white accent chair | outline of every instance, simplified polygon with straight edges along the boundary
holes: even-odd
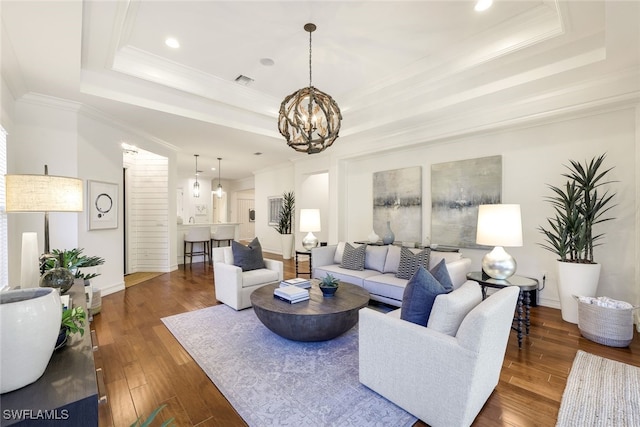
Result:
[[[243,272],[241,268],[233,265],[233,254],[231,246],[225,247],[213,248],[212,253],[214,265],[214,282],[216,299],[221,302],[237,310],[240,310],[251,306],[250,295],[256,289],[267,284],[281,281],[283,278],[283,262],[276,260],[264,259],[265,268]]]
[[[359,368],[360,382],[433,427],[470,426],[497,385],[511,328],[519,292],[517,285],[501,289],[477,305],[465,308],[468,312],[452,335],[447,334],[430,327],[432,317],[426,327],[400,319],[399,310],[385,314],[365,307],[359,311]],[[449,296],[469,289],[467,284],[453,292]],[[439,295],[435,301],[431,316],[433,316],[438,304]]]
[[[220,224],[222,225],[217,225],[215,229],[211,235],[211,243],[213,248],[213,242],[216,242],[216,247],[220,247],[220,242],[225,242],[229,246],[231,245],[231,241],[235,238],[235,225],[224,225]]]

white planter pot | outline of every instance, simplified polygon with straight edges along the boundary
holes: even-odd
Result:
[[[592,297],[596,296],[601,266],[600,264],[587,264],[563,262],[558,262],[558,290],[563,320],[574,324],[578,324],[578,303],[573,296],[587,296]]]
[[[32,383],[42,376],[52,355],[61,325],[62,309],[60,297],[58,291],[52,288],[33,288],[7,291],[0,294],[0,393],[12,391]]]
[[[294,235],[292,234],[283,234],[281,235],[282,241],[282,255],[285,260],[291,259],[293,251],[293,247]]]

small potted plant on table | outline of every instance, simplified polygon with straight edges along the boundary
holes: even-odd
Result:
[[[338,288],[339,284],[339,280],[330,274],[328,274],[320,281],[319,285],[324,297],[333,297]]]

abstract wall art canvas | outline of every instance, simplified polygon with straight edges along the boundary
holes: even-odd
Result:
[[[422,228],[422,181],[421,166],[377,172],[373,173],[373,230],[381,237],[386,233],[387,226],[389,220],[391,229],[395,235],[395,242],[421,242]]]
[[[117,228],[118,221],[118,184],[91,180],[88,180],[88,195],[87,199],[88,207],[88,230],[110,229]]]
[[[432,203],[431,226],[431,243],[466,248],[478,248],[483,247],[475,244],[478,206],[482,204],[492,204],[501,203],[502,177],[502,156],[491,156],[480,158],[435,164],[431,168],[431,199]]]

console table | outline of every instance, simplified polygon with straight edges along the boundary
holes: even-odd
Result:
[[[0,395],[0,404],[1,410],[0,425],[35,426],[48,426],[59,425],[84,427],[98,425],[98,406],[99,398],[96,373],[93,354],[94,348],[92,341],[88,319],[84,335],[76,334],[70,336],[67,345],[54,352],[44,373],[37,381],[20,389]],[[77,280],[69,291],[75,307],[81,306],[87,311],[84,284],[81,280]]]
[[[486,297],[486,287],[497,288],[503,288],[509,286],[518,286],[520,290],[517,306],[517,316],[514,320],[518,325],[512,329],[517,331],[519,349],[522,345],[523,331],[523,324],[525,327],[527,336],[529,335],[530,325],[531,292],[538,290],[538,280],[531,278],[522,276],[514,275],[505,280],[495,279],[488,276],[481,271],[467,273],[467,279],[478,282],[482,288],[482,295],[484,300]]]

